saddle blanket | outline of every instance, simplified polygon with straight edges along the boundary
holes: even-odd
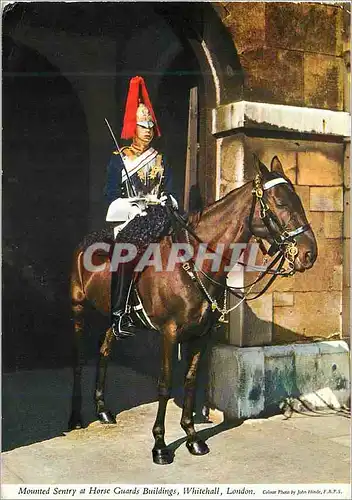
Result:
[[[170,234],[171,222],[166,207],[159,205],[150,205],[147,209],[147,213],[145,216],[137,215],[117,232],[116,243],[127,243],[134,244],[138,249],[138,251],[142,251],[151,243],[159,242],[165,236]],[[113,226],[109,226],[97,231],[92,232],[85,236],[80,246],[82,250],[86,250],[92,243],[105,242],[111,243],[115,241]]]

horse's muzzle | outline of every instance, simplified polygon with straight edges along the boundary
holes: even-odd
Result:
[[[311,250],[308,250],[303,252],[299,252],[295,260],[294,267],[295,265],[295,270],[299,272],[303,272],[310,269],[313,265],[317,257],[317,253]]]

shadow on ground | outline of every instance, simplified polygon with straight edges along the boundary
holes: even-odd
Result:
[[[62,435],[66,431],[70,410],[70,395],[72,383],[72,377],[70,368],[63,369],[39,370],[4,374],[3,379],[3,393],[2,406],[3,410],[2,435],[2,449],[5,451]],[[137,373],[132,369],[111,362],[107,384],[107,403],[115,414],[142,404],[151,402],[156,400],[157,393],[155,380],[150,376]],[[94,364],[88,364],[83,371],[83,403],[82,412],[84,424],[87,425],[96,419],[93,402],[93,395],[95,376],[95,368]]]
[[[201,430],[198,431],[197,434],[200,439],[206,442],[209,439],[221,433],[226,431],[240,426],[245,421],[240,419],[235,420],[225,420],[217,425],[216,426]],[[179,439],[169,444],[168,447],[174,453],[182,444],[186,442],[186,436]]]
[[[6,451],[62,435],[66,431],[70,412],[72,381],[71,367],[53,367],[53,369],[46,368],[4,373],[2,379],[2,450]],[[160,367],[160,341],[159,334],[155,332],[147,332],[142,339],[138,337],[116,342],[108,369],[106,395],[106,404],[114,415],[128,409],[157,400],[157,383]],[[85,352],[87,361],[83,370],[82,383],[82,411],[84,426],[96,420],[93,396],[96,368],[96,360],[92,355],[96,350],[88,338],[88,348]],[[175,352],[172,396],[178,406],[182,406],[184,373],[186,368],[186,348],[182,346],[181,361]],[[202,421],[200,410],[206,398],[207,374],[207,355],[200,368],[199,378],[197,386],[197,405],[198,415],[196,422]]]

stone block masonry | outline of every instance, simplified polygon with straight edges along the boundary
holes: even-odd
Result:
[[[343,187],[310,187],[310,211],[338,211],[343,212]]]
[[[211,355],[210,378],[210,401],[214,407],[224,412],[225,417],[243,419],[279,413],[286,401],[295,399],[303,402],[314,410],[336,408],[349,404],[350,390],[350,365],[348,345],[342,341],[324,341],[311,344],[296,344],[276,346],[240,348],[227,345],[220,345],[213,348]]]
[[[244,70],[243,98],[253,101],[335,110],[342,111],[344,106],[343,85],[344,78],[342,54],[348,28],[343,28],[345,12],[339,6],[288,2],[219,2],[219,14],[231,37],[236,48],[241,65]]]

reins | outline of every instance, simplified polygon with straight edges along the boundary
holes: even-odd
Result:
[[[196,269],[194,260],[190,259],[191,265],[189,262],[185,262],[182,267],[192,280],[196,282],[206,298],[211,305],[213,311],[218,310],[221,314],[220,320],[223,320],[225,314],[236,308],[244,301],[249,301],[257,299],[266,292],[278,276],[282,276],[286,277],[295,274],[294,263],[295,258],[298,252],[297,244],[294,237],[306,231],[310,228],[309,223],[289,231],[285,229],[267,204],[264,198],[264,192],[279,184],[288,183],[288,181],[282,177],[277,177],[262,184],[261,174],[257,174],[253,182],[252,197],[252,201],[249,219],[249,230],[258,242],[263,254],[271,256],[277,255],[267,267],[253,282],[241,287],[235,287],[224,284],[216,280],[207,273],[200,269]],[[266,249],[261,239],[254,234],[253,223],[254,214],[257,203],[260,203],[260,217],[267,229],[273,241],[268,251]],[[224,290],[224,307],[220,308],[217,303],[210,295],[198,274],[202,275],[210,282],[214,285]],[[190,234],[200,245],[204,243],[182,217],[175,211],[170,208],[173,219],[181,226],[185,233],[187,242],[190,246]],[[269,274],[273,275],[260,292],[256,293],[253,297],[248,298],[252,288],[256,284]],[[242,300],[238,304],[227,310],[226,305],[227,291]],[[208,247],[214,254],[218,254],[212,247]],[[283,269],[286,261],[288,264],[288,269]],[[244,290],[249,288],[248,293]],[[278,263],[277,268],[273,267]]]
[[[262,271],[258,277],[252,282],[248,284],[241,287],[234,287],[227,285],[225,285],[211,277],[209,274],[200,269],[195,269],[195,264],[193,260],[192,260],[194,272],[195,271],[200,273],[213,284],[228,290],[234,295],[238,298],[242,299],[244,297],[234,290],[240,289],[251,288],[260,281],[268,274],[272,274],[272,276],[268,283],[264,288],[259,294],[252,298],[246,300],[253,300],[263,294],[269,287],[279,274],[276,270],[281,268],[285,259],[282,254],[278,254],[268,266],[265,271]],[[188,244],[190,244],[189,235],[186,229],[185,233]],[[279,264],[277,269],[272,270],[275,265],[281,259]],[[183,266],[184,270],[187,263],[186,262]]]

